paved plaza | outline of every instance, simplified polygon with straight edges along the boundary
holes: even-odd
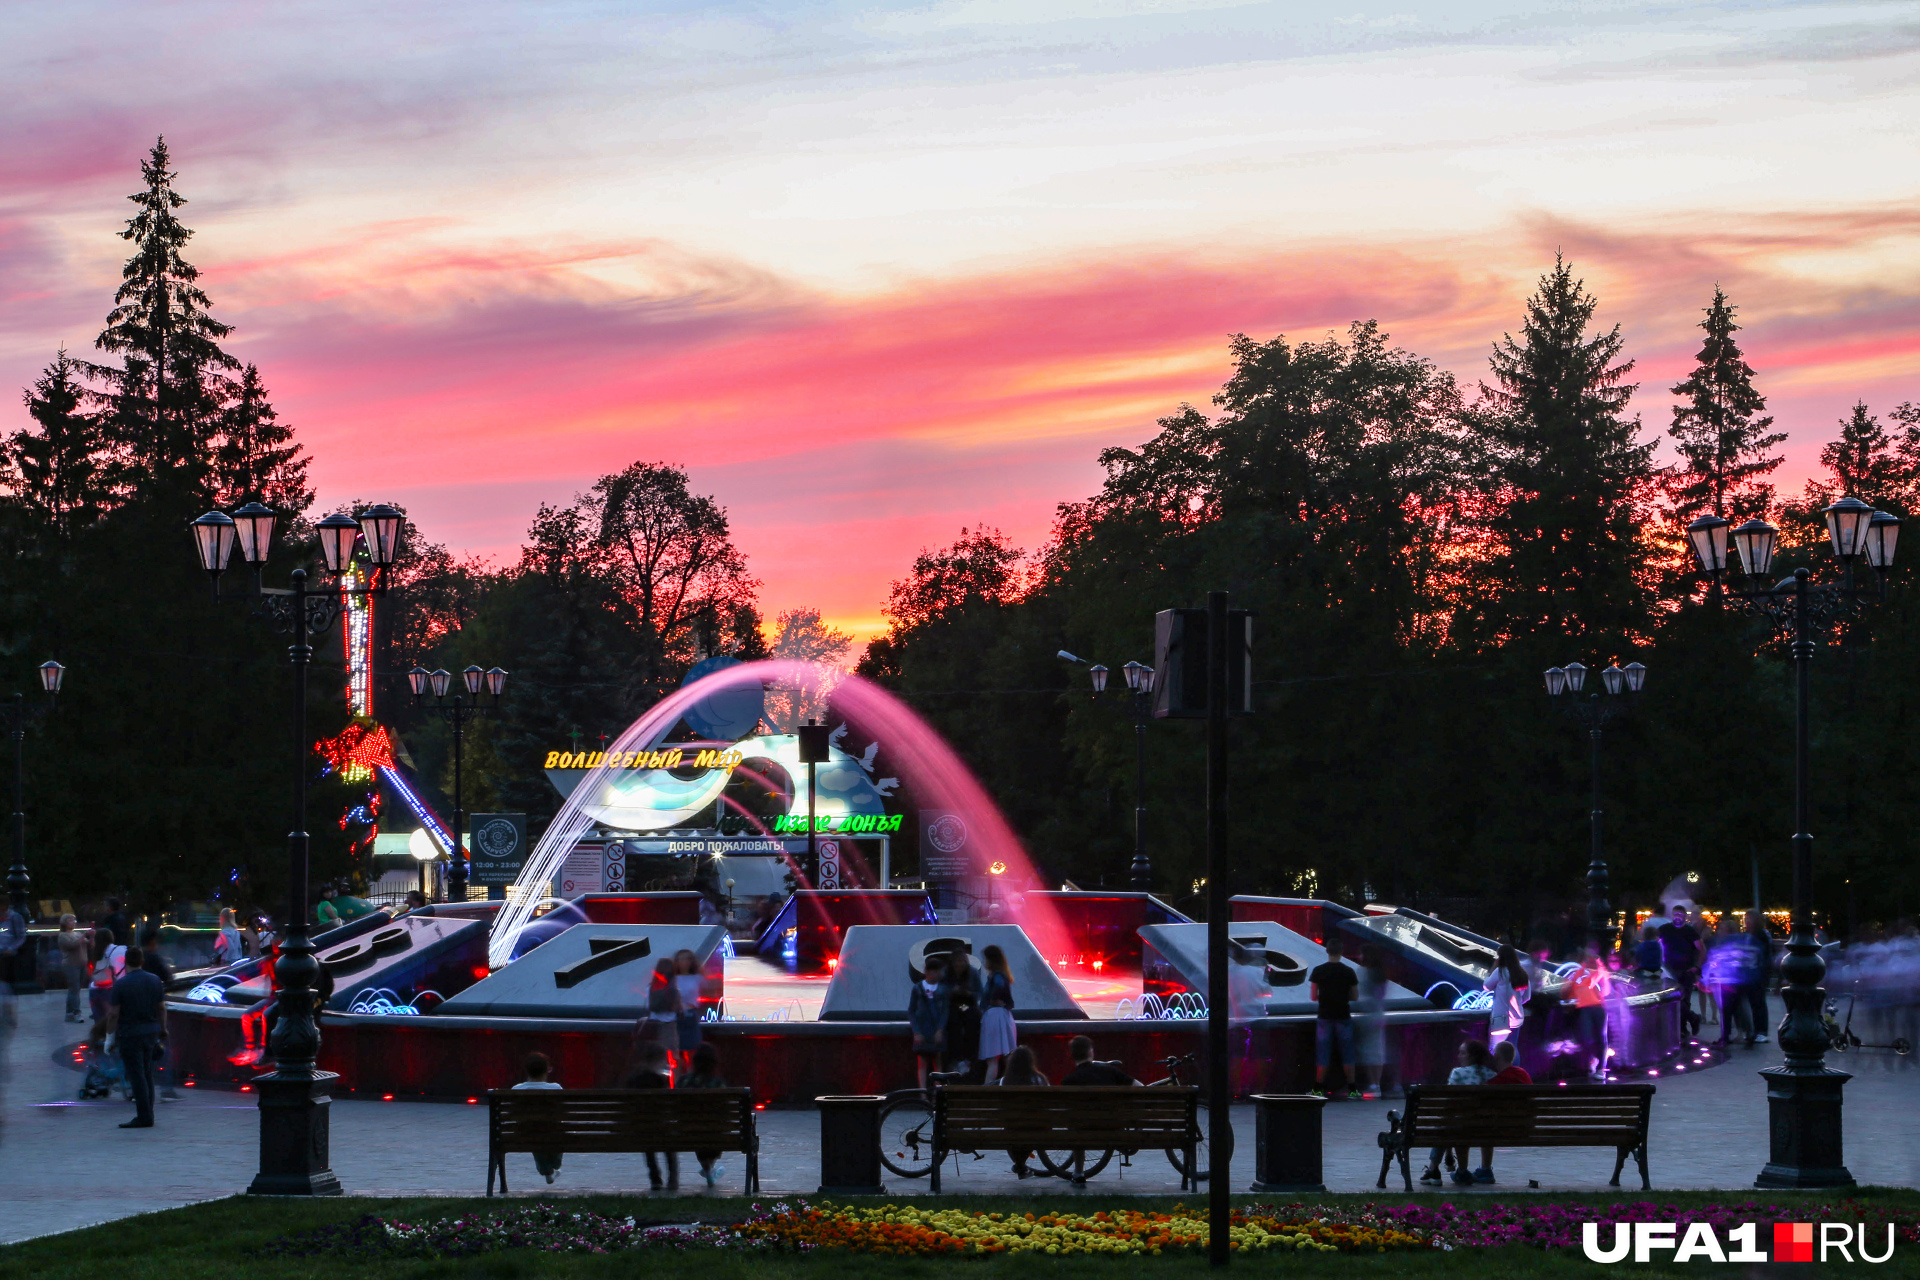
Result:
[[[71,1049],[82,1028],[62,1021],[62,994],[20,997],[20,1027],[8,1045],[0,1128],[0,1243],[242,1192],[256,1165],[258,1122],[250,1093],[187,1088],[181,1101],[160,1108],[155,1130],[120,1130],[132,1107],[120,1101],[80,1102]],[[1745,1192],[1767,1156],[1764,1087],[1752,1071],[1779,1061],[1776,1048],[1734,1049],[1726,1064],[1659,1080],[1649,1146],[1654,1190],[1729,1188]],[[480,1195],[485,1189],[485,1108],[462,1104],[346,1101],[333,1103],[332,1164],[351,1195]],[[1885,1053],[1849,1053],[1841,1065],[1857,1073],[1847,1092],[1847,1162],[1861,1183],[1920,1187],[1920,1064]],[[1374,1136],[1384,1128],[1389,1102],[1341,1102],[1325,1108],[1324,1174],[1329,1191],[1370,1191],[1380,1164]],[[1498,1185],[1449,1193],[1488,1196],[1512,1194],[1535,1180],[1543,1190],[1604,1191],[1612,1153],[1595,1150],[1497,1152]],[[811,1110],[762,1112],[762,1179],[767,1193],[812,1193],[818,1186],[818,1115]],[[550,1188],[535,1176],[529,1156],[510,1157],[515,1195],[637,1191],[647,1186],[643,1156],[569,1156],[558,1183]],[[1071,1192],[1057,1179],[1017,1180],[1003,1155],[963,1158],[944,1186],[958,1193]],[[1143,1152],[1128,1169],[1112,1166],[1081,1193],[1094,1200],[1119,1193],[1179,1193],[1177,1176],[1162,1156]],[[1252,1110],[1238,1107],[1232,1184],[1241,1191],[1253,1181]],[[682,1197],[709,1195],[687,1156]],[[732,1157],[720,1191],[740,1194],[742,1162]],[[925,1192],[925,1181],[888,1180],[896,1193]],[[1624,1189],[1636,1189],[1630,1161]]]

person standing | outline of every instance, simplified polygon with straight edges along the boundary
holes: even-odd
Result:
[[[1748,1004],[1752,1035],[1749,1043],[1768,1043],[1770,1019],[1768,996],[1774,973],[1772,940],[1763,917],[1756,912],[1749,912],[1747,918],[1747,935],[1752,951],[1751,957],[1752,975],[1750,983],[1744,988],[1743,995]]]
[[[624,1087],[631,1089],[670,1089],[672,1085],[669,1051],[657,1040],[641,1045],[639,1068],[624,1081]],[[678,1151],[667,1151],[665,1155],[667,1171],[665,1190],[672,1191],[678,1190]],[[656,1191],[661,1190],[663,1186],[656,1152],[647,1152],[646,1157],[651,1188]],[[662,963],[670,963],[663,958]]]
[[[982,985],[980,976],[971,965],[966,950],[956,950],[951,954],[947,974],[948,1004],[947,1027],[947,1060],[951,1071],[969,1073],[978,1058],[982,1011],[981,1007]]]
[[[234,910],[230,907],[222,908],[219,914],[219,931],[214,944],[214,964],[220,967],[229,966],[241,960],[243,945]]]
[[[66,987],[66,1023],[83,1022],[81,1011],[82,991],[87,987],[89,978],[88,945],[86,937],[77,930],[77,919],[72,913],[61,916],[59,931],[55,937]]]
[[[679,989],[674,980],[674,960],[663,955],[657,960],[648,995],[648,1012],[639,1029],[643,1044],[658,1044],[666,1054],[670,1081],[672,1056],[679,1048],[679,1016],[682,1011]]]
[[[530,1054],[525,1064],[525,1078],[511,1087],[514,1091],[531,1090],[561,1090],[563,1086],[549,1078],[551,1068],[548,1058],[543,1053],[535,1052]],[[536,1169],[550,1185],[554,1182],[562,1165],[563,1152],[546,1153],[534,1152],[533,1157]]]
[[[1508,944],[1500,944],[1495,964],[1483,986],[1493,995],[1489,1015],[1489,1044],[1496,1047],[1518,1033],[1525,1020],[1525,1005],[1529,995],[1527,976],[1519,961],[1515,948]]]
[[[96,1031],[96,1048],[103,1047],[106,1036],[112,1035],[123,1064],[136,1108],[136,1118],[119,1126],[123,1128],[145,1128],[154,1126],[154,1064],[167,1038],[165,1019],[165,986],[158,976],[143,967],[144,957],[138,947],[126,949],[126,974],[114,982],[110,991],[105,1024]]]
[[[115,982],[126,973],[126,947],[115,942],[113,932],[103,925],[94,931],[95,952],[89,996],[91,1017],[97,1034],[108,1016],[110,991]]]
[[[1358,960],[1360,968],[1358,994],[1354,1007],[1359,1016],[1354,1019],[1354,1037],[1361,1096],[1367,1100],[1389,1096],[1389,1071],[1385,1027],[1385,1007],[1389,983],[1384,953],[1376,943],[1363,943]]]
[[[693,1055],[702,1042],[702,1006],[701,1002],[703,982],[695,954],[690,949],[680,949],[674,956],[674,982],[681,1004],[676,1023],[679,1065],[683,1072],[692,1070]]]
[[[986,1068],[985,1083],[994,1084],[1007,1058],[1017,1046],[1017,1031],[1012,1012],[1014,1005],[1010,968],[1002,949],[996,945],[988,945],[983,952],[982,1014],[978,1053]]]
[[[1666,973],[1675,983],[1681,994],[1683,1022],[1689,1036],[1698,1034],[1702,1018],[1693,1010],[1693,996],[1697,986],[1702,947],[1699,933],[1689,922],[1688,911],[1684,905],[1676,904],[1672,909],[1669,922],[1661,927],[1658,934],[1661,943],[1663,965]]]
[[[921,979],[914,983],[909,999],[908,1020],[920,1089],[927,1089],[929,1071],[937,1068],[947,1038],[948,1004],[944,961],[937,956],[927,956]]]
[[[1347,1076],[1350,1093],[1356,1073],[1351,1003],[1360,981],[1354,971],[1343,963],[1343,942],[1337,935],[1330,935],[1324,943],[1327,961],[1309,972],[1310,996],[1317,1004],[1315,1096],[1327,1097],[1326,1078],[1333,1050],[1338,1047],[1343,1072]]]
[[[718,1048],[711,1042],[700,1041],[691,1052],[689,1071],[677,1087],[683,1089],[726,1089],[728,1085],[718,1071]],[[709,1188],[715,1186],[725,1171],[720,1161],[721,1152],[710,1150],[696,1150],[695,1154],[703,1179]]]
[[[1581,951],[1580,965],[1570,983],[1571,1000],[1576,1012],[1576,1031],[1578,1042],[1590,1055],[1590,1073],[1594,1080],[1604,1081],[1607,1067],[1607,1001],[1611,994],[1612,976],[1605,963],[1591,947]]]
[[[22,973],[16,968],[26,968],[24,949],[27,939],[27,922],[23,914],[9,903],[0,922],[0,981],[11,983],[24,982],[33,976],[31,972]]]
[[[175,974],[173,966],[162,955],[159,948],[159,928],[155,926],[148,929],[142,937],[142,945],[139,949],[143,957],[141,967],[161,980],[164,990],[171,987]],[[179,1100],[179,1095],[173,1084],[173,1077],[170,1067],[170,1049],[163,1043],[155,1053],[154,1075],[159,1084],[159,1100],[171,1102]]]
[[[120,899],[108,899],[108,913],[99,923],[96,929],[105,928],[113,944],[124,947],[132,941],[130,922],[123,909],[123,904]]]

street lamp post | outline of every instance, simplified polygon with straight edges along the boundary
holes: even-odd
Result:
[[[29,707],[23,694],[16,693],[7,702],[7,723],[14,749],[12,831],[12,863],[6,880],[10,909],[19,913],[23,922],[28,918],[31,882],[26,860],[24,797],[24,741],[27,724],[42,719],[51,712],[63,682],[65,669],[59,662],[49,660],[38,668],[47,700],[43,706]]]
[[[1588,932],[1596,941],[1596,949],[1603,957],[1613,954],[1618,936],[1609,899],[1609,870],[1603,854],[1602,828],[1601,747],[1604,728],[1627,712],[1644,686],[1648,668],[1637,662],[1609,666],[1601,672],[1601,687],[1586,691],[1587,668],[1577,662],[1545,671],[1546,691],[1560,710],[1588,730],[1591,751],[1590,860],[1588,871]]]
[[[1131,888],[1137,891],[1150,892],[1152,888],[1152,864],[1146,851],[1145,762],[1146,729],[1151,715],[1155,673],[1154,668],[1131,660],[1121,668],[1131,699],[1135,723],[1136,753],[1136,798],[1134,830],[1134,852],[1130,870]],[[1088,669],[1096,698],[1104,695],[1110,676],[1108,668],[1101,664],[1094,664]],[[1059,656],[1076,662],[1081,660],[1062,650]]]
[[[306,719],[307,678],[312,656],[311,638],[333,627],[346,600],[355,595],[384,596],[405,518],[385,503],[368,509],[357,519],[339,512],[316,524],[325,571],[334,584],[310,591],[305,569],[292,572],[289,589],[268,589],[261,584],[278,515],[260,503],[248,503],[231,515],[213,510],[192,523],[200,565],[211,577],[214,600],[243,598],[255,601],[255,615],[292,640],[288,651],[293,672],[294,826],[288,837],[288,917],[272,970],[278,1016],[268,1045],[277,1069],[256,1080],[261,1122],[260,1166],[249,1193],[281,1195],[338,1195],[342,1188],[328,1165],[330,1088],[337,1075],[315,1069],[320,1039],[313,989],[320,970],[309,933],[310,846],[305,826],[309,744]],[[223,598],[219,584],[236,544],[253,575],[249,589]],[[372,571],[367,587],[353,586],[345,576],[351,568],[356,544],[363,540]]]
[[[1718,516],[1701,517],[1686,532],[1709,582],[1708,600],[1721,605],[1729,595],[1743,602],[1743,610],[1768,622],[1776,637],[1790,641],[1795,673],[1795,833],[1792,838],[1792,931],[1781,967],[1786,1014],[1777,1035],[1786,1063],[1759,1073],[1767,1080],[1770,1115],[1770,1158],[1755,1184],[1767,1188],[1852,1186],[1854,1181],[1843,1160],[1842,1090],[1851,1073],[1828,1069],[1823,1059],[1828,1042],[1822,1019],[1824,963],[1815,938],[1812,911],[1812,837],[1810,833],[1810,667],[1817,639],[1846,624],[1869,602],[1884,600],[1901,520],[1845,496],[1824,509],[1831,547],[1843,570],[1840,582],[1815,584],[1805,567],[1778,581],[1770,581],[1778,529],[1761,519],[1750,520],[1735,529]],[[1727,571],[1730,539],[1740,560],[1742,582]],[[1856,580],[1860,561],[1874,572],[1871,587]]]
[[[468,856],[465,846],[463,780],[463,745],[467,725],[475,718],[494,716],[509,673],[498,667],[486,670],[471,664],[461,672],[468,697],[464,700],[456,690],[450,700],[447,695],[452,683],[452,674],[442,668],[431,672],[417,666],[408,673],[409,686],[417,707],[430,689],[434,699],[430,708],[446,719],[454,740],[454,795],[453,848],[446,880],[448,901],[465,902],[468,889]],[[483,705],[479,699],[483,687],[491,697],[491,702]]]

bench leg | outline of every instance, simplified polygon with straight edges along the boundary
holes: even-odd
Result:
[[[945,1155],[945,1151],[935,1148],[932,1152],[932,1164],[930,1174],[930,1189],[932,1193],[939,1194],[941,1190],[941,1170]]]
[[[490,1150],[487,1163],[487,1180],[486,1193],[490,1198],[494,1193],[494,1183],[496,1170],[497,1154]]]
[[[1404,1144],[1398,1150],[1398,1159],[1407,1193],[1413,1192],[1413,1183],[1410,1170],[1410,1155],[1408,1146]]]
[[[1609,1183],[1610,1186],[1616,1187],[1620,1186],[1620,1173],[1632,1149],[1624,1146],[1617,1149],[1616,1165]]]
[[[1643,1190],[1650,1190],[1650,1181],[1648,1169],[1648,1156],[1647,1141],[1643,1140],[1635,1153],[1637,1163],[1642,1180]]]
[[[757,1195],[760,1191],[758,1165],[758,1147],[756,1143],[746,1156],[746,1172],[748,1187],[748,1194]]]
[[[1393,1147],[1385,1147],[1383,1150],[1382,1161],[1376,1185],[1376,1189],[1384,1189],[1388,1175],[1391,1169],[1395,1154]]]

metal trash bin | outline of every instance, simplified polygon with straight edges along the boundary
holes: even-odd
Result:
[[[1255,1107],[1256,1131],[1256,1169],[1251,1191],[1262,1194],[1279,1193],[1326,1192],[1322,1171],[1322,1122],[1325,1099],[1309,1095],[1255,1094],[1251,1099]]]
[[[822,1177],[818,1195],[886,1195],[888,1190],[881,1182],[880,1135],[881,1109],[887,1099],[882,1095],[817,1096],[821,1128],[820,1168]]]

